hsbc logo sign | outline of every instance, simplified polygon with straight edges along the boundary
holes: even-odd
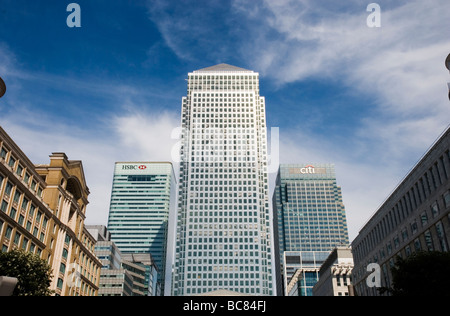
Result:
[[[148,167],[147,166],[143,165],[122,165],[122,170],[144,170]]]

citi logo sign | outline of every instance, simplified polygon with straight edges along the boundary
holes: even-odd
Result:
[[[325,174],[327,173],[326,168],[321,167],[317,168],[312,165],[308,165],[304,167],[293,168],[289,168],[289,173],[292,174]]]
[[[148,167],[144,165],[123,165],[122,168],[122,170],[144,170]]]
[[[315,167],[311,165],[308,165],[302,168],[300,168],[300,173],[305,174],[314,174],[315,172]]]

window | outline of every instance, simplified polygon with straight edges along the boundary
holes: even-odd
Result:
[[[26,209],[28,205],[29,200],[28,199],[24,197],[22,204],[22,209],[26,210]]]
[[[19,164],[17,168],[16,173],[18,176],[22,176],[22,173],[24,169],[23,168],[20,164]]]
[[[419,239],[418,238],[414,240],[414,247],[416,252],[418,252],[422,250],[421,248],[421,244]]]
[[[446,191],[448,192],[445,192],[443,196],[444,200],[444,204],[446,208],[450,207],[450,190]]]
[[[406,241],[408,238],[408,233],[406,228],[404,228],[401,232],[402,237],[402,241]]]
[[[8,165],[12,168],[13,168],[16,161],[11,155]]]
[[[423,228],[428,222],[428,217],[426,213],[427,212],[423,212],[420,216],[421,221],[422,225]]]
[[[21,194],[20,192],[16,190],[14,197],[14,202],[18,203],[20,199]]]
[[[426,246],[428,251],[433,251],[434,249],[434,247],[431,233],[428,229],[424,234]]]
[[[411,224],[411,228],[412,234],[418,233],[417,232],[418,230],[418,226],[416,221],[414,220]]]
[[[17,214],[17,210],[15,208],[11,208],[10,215],[11,218],[15,220],[16,214]]]
[[[57,285],[58,288],[61,289],[62,289],[63,285],[63,280],[60,278],[58,278]]]
[[[439,208],[437,203],[436,201],[431,205],[431,209],[433,218],[437,216],[439,213]]]
[[[0,206],[1,211],[2,211],[6,213],[7,212],[8,204],[7,202],[3,200],[1,204],[1,208]]]
[[[441,221],[439,221],[435,226],[442,252],[443,251],[448,251],[448,246],[446,238],[444,229]]]
[[[9,196],[11,193],[13,186],[9,181],[8,181],[5,188],[5,194]]]
[[[8,226],[7,227],[5,235],[6,238],[10,239],[12,234],[12,227]]]
[[[0,157],[5,159],[7,154],[7,150],[6,149],[2,147],[0,153]]]
[[[29,239],[28,239],[24,237],[22,245],[22,249],[25,250],[26,250],[29,242]]]
[[[14,239],[14,243],[17,245],[19,245],[20,240],[21,236],[21,234],[17,232],[16,233]]]

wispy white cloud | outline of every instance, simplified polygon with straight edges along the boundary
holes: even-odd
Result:
[[[165,111],[158,113],[130,113],[125,116],[118,116],[113,119],[114,128],[118,136],[118,140],[121,145],[121,150],[127,152],[127,160],[154,161],[168,161],[172,162],[172,150],[178,140],[176,138],[172,138],[173,132],[180,124],[179,113]]]
[[[347,129],[347,137],[345,141],[337,134],[320,135],[302,128],[300,122],[296,129],[281,130],[281,147],[288,148],[281,156],[283,162],[311,161],[336,162],[339,180],[342,185],[347,208],[351,223],[357,227],[364,216],[369,216],[390,191],[397,183],[449,123],[450,117],[446,83],[448,74],[443,66],[443,62],[450,49],[450,37],[443,35],[450,27],[450,21],[446,12],[450,12],[450,4],[447,0],[417,1],[379,2],[381,7],[381,28],[369,28],[366,23],[368,3],[361,1],[334,2],[328,1],[297,1],[287,0],[254,2],[250,4],[242,0],[236,0],[234,8],[240,14],[249,18],[253,24],[260,22],[260,28],[252,28],[253,36],[241,47],[242,56],[248,56],[247,61],[265,77],[271,78],[281,86],[304,82],[312,79],[338,86],[354,95],[359,95],[371,100],[370,104],[351,104],[349,110],[363,113],[346,122],[355,126]],[[347,124],[345,122],[327,122],[336,126]]]
[[[339,182],[342,187],[351,230],[355,232],[376,207],[450,121],[447,94],[448,73],[442,64],[449,51],[450,41],[446,32],[450,29],[448,0],[380,2],[382,13],[382,28],[369,28],[366,24],[368,2],[353,0],[349,1],[267,0],[250,1],[238,0],[219,2],[204,1],[180,2],[148,0],[148,15],[160,32],[164,43],[182,61],[203,67],[205,62],[220,62],[241,61],[240,66],[253,69],[282,89],[313,79],[372,101],[368,104],[352,103],[345,109],[362,114],[340,122],[327,121],[337,133],[316,134],[311,122],[306,129],[299,118],[298,126],[280,126],[280,162],[335,162]],[[159,111],[155,99],[171,98],[181,106],[181,95],[177,97],[161,91],[168,87],[142,87],[94,77],[72,78],[54,74],[30,72],[23,68],[7,45],[0,44],[0,75],[8,78],[8,87],[17,92],[7,94],[0,104],[9,106],[0,115],[0,122],[34,162],[45,163],[50,153],[56,151],[68,152],[69,158],[83,160],[91,192],[88,222],[107,218],[114,161],[122,160],[170,160],[175,140],[170,137],[174,128],[179,125],[179,112]],[[99,98],[100,103],[115,109],[102,112],[103,118],[89,126],[68,120],[60,124],[51,113],[33,111],[33,107],[39,107],[35,99],[25,99],[21,89],[34,81],[70,96],[74,90],[82,91],[88,100]],[[159,42],[148,43],[150,57],[158,57],[163,45]],[[48,102],[76,102],[51,95]],[[339,126],[346,126],[346,135],[339,135]],[[278,115],[283,116],[283,106],[279,103]],[[38,100],[42,102],[46,94],[42,91]],[[267,89],[260,92],[267,97]]]
[[[0,124],[30,159],[33,163],[48,163],[51,152],[65,152],[69,159],[82,160],[87,182],[90,192],[86,223],[107,225],[114,163],[118,161],[143,160],[148,161],[162,160],[171,162],[171,148],[177,140],[171,138],[172,130],[179,125],[178,113],[159,110],[155,100],[166,100],[172,98],[156,86],[152,87],[133,85],[99,77],[92,73],[89,77],[74,77],[51,73],[31,71],[23,66],[6,44],[0,44],[0,75],[7,80],[8,92],[0,101]],[[93,105],[89,107],[85,103],[75,117],[62,116],[62,111],[52,111],[47,108],[49,103],[58,103],[59,107],[76,106],[82,99]],[[88,112],[92,112],[97,117],[93,120],[84,116]],[[40,93],[34,95],[27,90],[41,88]],[[104,105],[104,108],[95,108],[97,104]],[[181,104],[181,100],[177,99],[177,103]]]
[[[0,124],[30,159],[35,163],[48,163],[51,152],[65,152],[70,159],[83,161],[87,184],[90,189],[89,203],[86,220],[87,224],[101,224],[106,225],[109,211],[109,205],[114,167],[114,163],[118,161],[171,161],[171,150],[177,140],[171,138],[172,130],[179,125],[178,114],[167,112],[148,114],[140,114],[137,109],[131,112],[128,104],[128,114],[124,116],[112,116],[108,118],[109,124],[104,126],[99,126],[98,133],[76,126],[59,123],[46,114],[19,112],[21,113],[4,115],[0,119]],[[42,122],[42,124],[30,124],[31,120]]]

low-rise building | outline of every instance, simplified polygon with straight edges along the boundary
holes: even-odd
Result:
[[[160,295],[161,290],[157,281],[158,275],[157,267],[150,254],[145,254],[123,253],[111,239],[111,235],[106,226],[96,225],[89,225],[87,228],[97,241],[95,249],[96,254],[102,263],[99,288],[99,296],[148,296]]]
[[[350,247],[336,247],[322,265],[319,271],[319,279],[313,289],[313,296],[352,296],[351,286],[352,278],[352,272],[354,264]]]
[[[53,277],[50,288],[55,291],[55,295],[70,296],[84,295],[89,296],[97,296],[101,263],[94,253],[95,240],[84,226],[88,201],[89,190],[85,180],[82,162],[69,160],[64,153],[53,153],[50,157],[50,163],[43,165],[34,165],[7,133],[0,127],[0,248],[3,253],[15,249],[21,249],[38,255],[49,263],[53,270]]]
[[[356,295],[380,295],[378,287],[391,287],[392,277],[391,268],[395,265],[395,261],[398,256],[406,258],[414,252],[423,251],[450,251],[450,128],[447,128],[381,206],[360,231],[358,235],[352,243],[352,248],[355,265],[353,272]],[[371,276],[368,283],[368,276]]]

